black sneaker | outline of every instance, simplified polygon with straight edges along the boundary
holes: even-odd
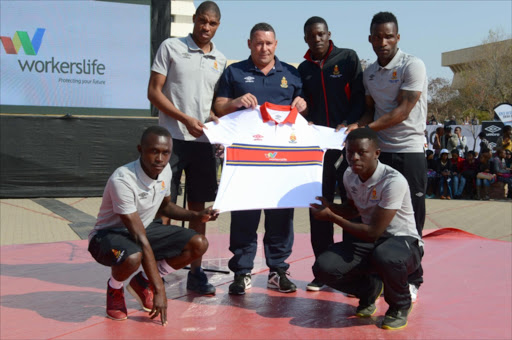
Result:
[[[251,282],[251,275],[252,274],[248,273],[247,274],[243,274],[235,275],[234,280],[234,282],[230,284],[229,289],[229,294],[236,295],[241,295],[245,294],[245,289],[249,289],[252,287]]]
[[[393,330],[404,329],[407,325],[407,318],[411,311],[413,306],[412,302],[410,307],[406,309],[400,310],[389,308],[385,315],[384,319],[381,327],[384,329]]]
[[[324,284],[323,283],[319,281],[315,278],[313,281],[307,284],[306,289],[308,291],[320,291],[324,286]]]
[[[215,295],[216,290],[214,286],[209,283],[206,275],[203,270],[199,266],[195,271],[191,270],[189,271],[187,279],[187,289],[195,292],[202,295]]]
[[[375,303],[375,302],[379,297],[382,294],[384,286],[382,282],[380,281],[379,280],[380,285],[380,289],[377,290],[378,294],[371,299],[372,303],[368,304],[362,304],[360,299],[360,301],[358,306],[356,309],[356,316],[361,317],[371,317],[377,310]]]
[[[277,289],[281,292],[287,293],[296,292],[296,285],[289,280],[287,276],[289,273],[284,270],[280,269],[276,269],[276,271],[270,272],[268,277],[267,288]]]

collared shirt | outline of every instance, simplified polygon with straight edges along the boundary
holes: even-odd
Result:
[[[398,107],[397,97],[401,90],[414,91],[420,91],[421,95],[418,101],[411,111],[407,119],[396,125],[377,132],[380,142],[380,147],[383,152],[408,153],[424,152],[424,131],[426,127],[427,107],[427,96],[428,80],[424,63],[420,59],[405,53],[399,49],[394,57],[384,68],[376,61],[364,71],[363,79],[367,97],[371,96],[375,103],[374,121]]]
[[[232,64],[224,72],[220,80],[217,97],[223,97],[233,99],[237,98],[247,93],[250,93],[257,97],[259,106],[265,102],[281,105],[290,105],[295,97],[302,96],[302,83],[298,71],[292,66],[280,61],[276,56],[275,59],[275,64],[268,74],[265,74],[255,66],[250,56],[247,60]]]
[[[137,212],[144,226],[148,227],[155,217],[160,207],[164,197],[170,196],[170,187],[172,172],[168,163],[156,180],[152,179],[143,171],[139,159],[116,169],[109,179],[104,190],[102,201],[98,215],[96,224],[89,236],[89,240],[95,235],[98,230],[109,228],[126,228],[119,215],[124,215]]]
[[[215,45],[211,41],[211,51],[206,53],[196,45],[190,33],[187,37],[166,39],[160,46],[155,56],[154,62],[151,70],[167,77],[162,90],[163,94],[173,103],[176,108],[187,115],[195,118],[202,122],[206,121],[210,115],[213,98],[218,81],[226,66],[227,61],[224,55],[216,49]],[[182,123],[160,111],[159,116],[159,125],[166,127],[170,132],[173,138],[182,140],[207,142],[206,137],[202,136],[198,138],[193,137]]]
[[[337,132],[334,129],[310,124],[293,108],[265,103],[255,109],[248,109],[235,112],[220,118],[218,123],[207,123],[205,133],[211,142],[225,145],[224,163],[220,185],[213,208],[224,211],[275,208],[309,207],[310,202],[322,194],[322,166],[325,149],[342,149],[345,136],[344,129]]]
[[[369,224],[377,206],[386,209],[397,210],[395,215],[381,237],[400,236],[410,236],[418,239],[423,246],[423,244],[417,231],[408,183],[404,176],[390,166],[378,162],[377,168],[370,178],[363,183],[357,174],[353,173],[350,167],[344,172],[343,182],[347,192],[347,198],[353,201],[362,219],[363,223]]]

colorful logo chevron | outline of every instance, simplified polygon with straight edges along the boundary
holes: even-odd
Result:
[[[7,54],[17,54],[22,46],[26,55],[37,55],[39,49],[41,45],[46,28],[37,28],[31,41],[27,32],[23,31],[16,31],[12,39],[8,37],[4,36],[0,36],[4,49]]]

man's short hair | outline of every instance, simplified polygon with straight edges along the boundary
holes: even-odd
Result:
[[[373,142],[375,146],[377,149],[379,148],[378,143],[378,137],[376,132],[370,128],[357,128],[359,129],[352,130],[347,136],[346,141],[353,141],[361,139],[368,139],[372,142]]]
[[[445,126],[444,128],[444,132],[447,133],[452,131],[452,127],[448,126]]]
[[[469,151],[468,150],[467,155],[472,155],[474,157],[475,156],[475,152],[473,151]]]
[[[151,126],[146,129],[141,136],[140,145],[143,145],[149,135],[153,134],[157,136],[161,136],[165,137],[172,138],[170,132],[165,128],[161,126],[158,126],[154,125],[156,126]]]
[[[273,36],[276,37],[276,36],[275,32],[273,28],[270,24],[262,22],[255,25],[253,27],[250,32],[250,39],[252,39],[254,34],[258,31],[271,32],[275,35]]]
[[[328,30],[328,25],[326,21],[322,18],[317,16],[312,16],[314,17],[311,17],[305,22],[304,27],[304,33],[306,33],[307,29],[311,26],[315,25],[316,24],[324,24],[327,30]]]
[[[195,14],[196,16],[208,12],[214,12],[219,20],[221,19],[221,14],[220,10],[218,6],[215,2],[211,1],[205,1],[200,4],[196,10]]]
[[[376,25],[388,23],[394,23],[396,26],[397,32],[398,34],[398,23],[396,18],[395,15],[390,12],[379,12],[373,16],[370,26],[370,33],[372,33],[372,28],[375,23]]]
[[[456,154],[458,157],[459,153],[457,149],[452,149],[451,152],[451,154]]]
[[[504,133],[508,131],[512,130],[512,125],[506,125],[503,127],[503,131]]]
[[[434,151],[429,149],[427,149],[426,152],[426,156],[429,157],[429,156],[434,154]]]

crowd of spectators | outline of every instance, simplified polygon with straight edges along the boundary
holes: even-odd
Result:
[[[455,115],[453,115],[448,119],[444,120],[444,122],[439,122],[436,118],[434,114],[432,114],[425,124],[430,125],[456,125],[459,123],[457,123]],[[477,125],[479,124],[479,120],[475,117],[471,118],[467,115],[462,122],[459,124],[463,125]]]
[[[503,135],[498,139],[495,150],[492,149],[483,132],[479,134],[480,142],[480,153],[469,151],[465,139],[461,134],[461,127],[456,127],[453,135],[450,127],[438,127],[434,136],[433,150],[426,150],[426,156],[428,169],[427,173],[428,181],[427,185],[426,198],[455,199],[460,199],[464,198],[482,200],[490,200],[489,187],[496,182],[506,183],[508,190],[507,198],[512,198],[512,126],[504,126]]]

